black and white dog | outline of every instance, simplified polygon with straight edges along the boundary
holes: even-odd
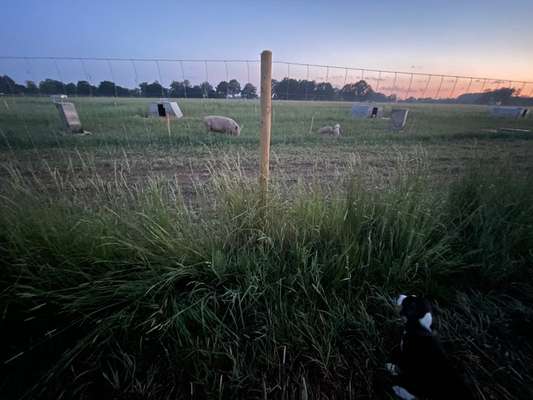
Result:
[[[418,398],[431,399],[463,400],[474,399],[459,375],[454,369],[446,357],[436,337],[434,337],[431,329],[433,317],[431,304],[426,299],[412,295],[408,296],[400,295],[396,301],[397,305],[401,307],[400,315],[406,319],[405,328],[402,335],[399,352],[395,359],[396,364],[387,364],[386,367],[393,376],[393,391],[400,399],[411,400]]]

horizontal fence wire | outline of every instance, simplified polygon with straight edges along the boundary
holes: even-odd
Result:
[[[120,58],[116,57],[32,57],[0,56],[0,75],[7,75],[12,81],[0,87],[0,92],[6,94],[54,94],[63,93],[71,95],[107,95],[115,97],[142,96],[150,97],[253,98],[259,96],[260,62],[255,59]],[[466,103],[475,101],[468,94],[477,94],[511,88],[515,96],[533,97],[533,81],[518,80],[460,75],[450,75],[371,68],[366,68],[282,61],[273,61],[273,98],[277,100],[367,100],[376,101],[455,100]]]

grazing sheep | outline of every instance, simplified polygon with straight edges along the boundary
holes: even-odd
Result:
[[[341,134],[341,129],[339,124],[338,123],[333,126],[334,127],[329,126],[325,126],[319,129],[319,134],[324,135],[336,136],[340,136]]]
[[[221,116],[204,116],[204,122],[208,130],[214,132],[226,133],[235,136],[239,136],[241,128],[233,119],[227,117]]]

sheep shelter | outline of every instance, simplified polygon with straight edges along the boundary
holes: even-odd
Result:
[[[84,132],[82,128],[80,119],[74,104],[70,102],[55,102],[54,104],[58,110],[61,118],[67,130],[71,133],[82,133]]]
[[[166,99],[161,99],[160,101],[149,104],[149,115],[155,117],[160,117],[167,118],[165,117],[176,118],[178,119],[183,117],[183,114],[177,102],[170,101]]]
[[[498,118],[509,118],[514,119],[525,118],[528,113],[528,109],[524,107],[520,107],[498,106],[490,107],[488,111],[490,116]]]
[[[400,130],[404,128],[405,126],[409,110],[405,109],[392,109],[391,114],[391,123],[392,129],[396,130]]]
[[[382,108],[376,105],[369,104],[353,103],[351,111],[352,118],[379,118],[382,114]]]

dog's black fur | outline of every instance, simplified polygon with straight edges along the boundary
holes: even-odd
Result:
[[[396,357],[398,373],[393,379],[395,386],[403,388],[413,395],[420,398],[435,399],[450,399],[465,400],[474,398],[462,379],[449,362],[438,340],[431,331],[432,307],[426,299],[413,296],[407,296],[398,300],[401,307],[400,315],[406,318],[406,322],[399,353]]]

